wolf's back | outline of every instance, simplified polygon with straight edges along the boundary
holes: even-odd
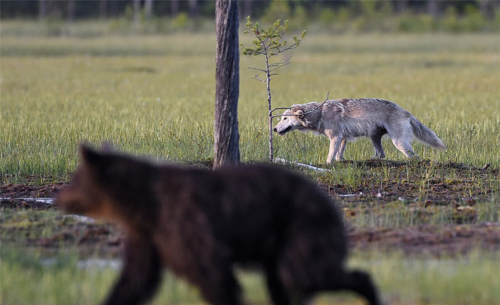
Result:
[[[422,142],[442,151],[447,148],[445,144],[441,141],[433,131],[423,124],[416,118],[413,115],[410,120],[410,123],[412,127],[415,137]]]

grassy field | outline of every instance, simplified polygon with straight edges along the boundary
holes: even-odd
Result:
[[[384,294],[384,298],[394,305],[405,304],[436,304],[463,305],[467,304],[484,305],[496,304],[500,298],[498,270],[499,254],[485,255],[477,252],[463,258],[418,259],[410,259],[400,254],[395,253],[387,255],[376,252],[353,255],[348,264],[354,268],[360,268],[371,272]],[[77,305],[96,304],[103,300],[119,273],[120,262],[116,261],[90,260],[78,260],[77,256],[65,253],[55,257],[48,258],[17,252],[9,252],[4,249],[2,254],[3,258],[0,268],[0,275],[2,279],[2,304],[50,304],[55,305],[72,304]],[[166,273],[164,282],[152,304],[203,304],[197,290],[184,282]],[[267,304],[268,297],[262,276],[253,272],[239,272],[239,278],[245,292],[245,300],[252,304]],[[319,295],[313,304],[322,305],[330,304],[359,305],[364,304],[362,299],[352,294],[344,293],[325,293]],[[22,294],[18,287],[23,287]]]
[[[210,35],[179,35],[163,37],[109,37],[90,39],[58,38],[24,38],[2,37],[0,143],[0,170],[4,183],[28,175],[63,177],[76,167],[76,144],[82,141],[98,143],[104,140],[112,141],[117,147],[135,154],[146,154],[154,158],[174,160],[204,160],[212,158],[214,90],[214,37]],[[273,81],[274,105],[280,107],[311,101],[323,101],[329,91],[331,97],[376,97],[394,101],[407,109],[438,134],[450,148],[440,153],[416,143],[416,152],[423,158],[443,162],[451,161],[481,166],[487,163],[497,164],[500,157],[500,117],[496,109],[500,109],[500,101],[497,88],[500,75],[500,46],[493,35],[471,36],[427,35],[419,36],[318,36],[310,35],[294,53],[291,65],[280,71]],[[259,58],[242,58],[239,116],[241,136],[241,153],[244,161],[266,160],[267,156],[266,98],[264,84],[252,79],[253,72],[244,67],[261,65]],[[299,133],[276,139],[276,156],[306,163],[325,164],[328,149],[327,138]],[[373,156],[371,145],[367,139],[348,145],[346,159],[363,160]],[[405,160],[403,156],[387,141],[387,158],[393,160]]]
[[[450,35],[445,34],[332,36],[309,33],[300,47],[294,51],[291,63],[272,82],[274,106],[281,107],[312,101],[323,101],[329,91],[331,98],[377,97],[393,101],[407,109],[433,130],[449,146],[445,152],[436,151],[417,143],[413,146],[423,161],[408,161],[388,140],[384,141],[387,158],[395,162],[376,165],[364,162],[374,154],[370,141],[364,138],[348,145],[345,157],[353,162],[325,165],[329,140],[311,134],[295,133],[276,138],[276,157],[326,167],[330,172],[319,174],[302,170],[312,178],[335,189],[338,201],[352,228],[402,228],[421,225],[447,226],[453,224],[498,223],[500,216],[500,180],[498,173],[500,154],[500,95],[498,90],[500,75],[500,46],[496,34]],[[98,145],[103,141],[111,141],[118,149],[160,160],[206,164],[213,159],[213,118],[215,78],[215,38],[213,34],[178,33],[167,36],[102,36],[85,38],[17,36],[7,31],[0,36],[0,186],[16,183],[39,184],[66,181],[77,165],[77,144],[83,141]],[[118,271],[110,265],[80,268],[83,258],[71,248],[46,253],[46,248],[25,250],[25,240],[50,238],[67,230],[57,211],[16,211],[2,208],[0,214],[0,238],[14,238],[14,243],[2,243],[0,255],[0,304],[96,304],[106,294]],[[408,257],[403,253],[356,250],[349,264],[371,271],[391,304],[499,304],[499,254],[480,251],[457,257]],[[252,79],[254,73],[245,67],[262,65],[259,58],[241,58],[239,113],[241,154],[244,162],[265,161],[267,157],[267,104],[264,84]],[[195,304],[201,301],[187,285],[168,276],[161,293],[153,304]],[[261,277],[253,273],[241,273],[249,302],[263,304],[267,299]],[[361,304],[361,300],[348,295],[325,296],[317,303]],[[390,199],[379,199],[375,194],[398,189]],[[339,189],[349,195],[365,192],[361,197],[340,197]],[[474,217],[463,216],[463,207],[471,208]],[[11,29],[17,25],[2,21],[3,29]],[[240,36],[247,45],[251,37]],[[480,171],[487,164],[491,164],[488,171]]]

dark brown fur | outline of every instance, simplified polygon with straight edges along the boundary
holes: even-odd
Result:
[[[332,201],[310,181],[278,167],[263,165],[256,165],[222,168],[215,171],[167,165],[156,165],[111,152],[97,152],[81,146],[82,162],[70,186],[58,195],[57,204],[66,212],[113,220],[124,226],[126,234],[124,266],[121,276],[105,303],[109,305],[142,304],[152,297],[161,280],[162,267],[166,267],[199,288],[203,297],[211,304],[230,305],[241,304],[241,290],[233,271],[234,264],[253,265],[263,268],[273,304],[288,304],[292,301],[305,301],[319,291],[352,290],[363,296],[373,305],[380,304],[376,290],[368,274],[360,271],[346,271],[344,264],[347,254],[346,235],[340,214]]]

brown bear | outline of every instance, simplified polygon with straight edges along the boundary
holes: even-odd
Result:
[[[342,218],[333,201],[308,179],[279,167],[268,165],[254,165],[236,166],[210,170],[165,164],[159,165],[109,151],[96,151],[81,145],[81,163],[68,187],[59,194],[56,203],[64,212],[111,220],[122,226],[125,230],[124,263],[121,276],[104,304],[112,305],[143,304],[153,296],[162,278],[162,269],[166,267],[198,288],[206,302],[218,305],[233,305],[242,304],[240,287],[233,270],[234,265],[258,267],[263,270],[273,304],[300,304],[309,300],[318,292],[327,291],[351,290],[364,297],[372,305],[381,304],[377,291],[369,275],[361,271],[347,271],[345,267],[347,252],[346,234]]]

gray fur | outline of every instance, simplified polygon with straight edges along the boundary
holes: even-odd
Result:
[[[334,157],[337,161],[344,159],[343,155],[347,143],[357,137],[365,136],[370,138],[375,149],[374,158],[384,158],[385,154],[382,144],[382,138],[386,133],[390,136],[395,147],[408,157],[418,157],[412,148],[411,143],[414,137],[420,141],[437,149],[445,149],[446,147],[433,131],[424,125],[409,112],[393,102],[372,98],[363,98],[361,99],[349,99],[329,100],[324,103],[313,102],[305,104],[298,104],[294,105],[283,113],[282,120],[275,126],[274,131],[281,135],[293,130],[310,131],[325,135],[330,139],[330,149],[326,163],[331,163]]]

